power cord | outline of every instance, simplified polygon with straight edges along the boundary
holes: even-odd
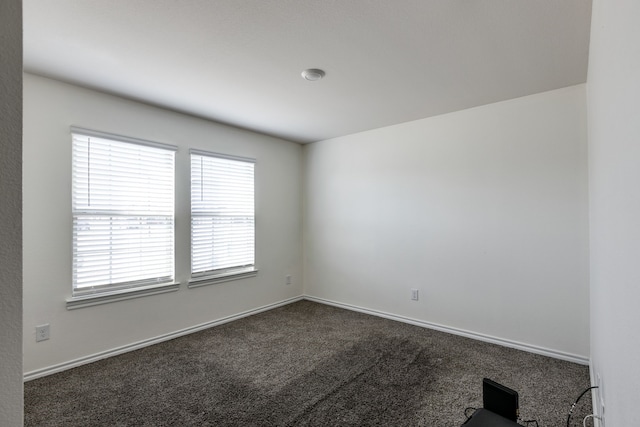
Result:
[[[570,427],[570,420],[574,409],[577,404],[584,395],[589,391],[593,389],[598,388],[598,386],[591,386],[583,391],[572,405],[570,409],[568,414],[566,426]],[[586,417],[584,421],[583,419],[583,425],[585,421],[586,423]]]
[[[583,427],[587,427],[586,423],[588,418],[596,419],[600,419],[600,417],[599,417],[594,414],[588,414],[583,420]]]
[[[467,414],[468,411],[471,410],[475,411],[477,408],[471,407],[467,407],[466,409],[465,407],[464,414],[466,418],[466,420],[465,422],[470,420],[471,417],[472,416]]]

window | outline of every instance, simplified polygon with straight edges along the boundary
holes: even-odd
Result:
[[[255,226],[254,203],[254,172],[255,160],[231,157],[191,150],[191,258],[192,282],[208,279],[217,281],[232,277],[255,275]]]
[[[137,290],[172,283],[174,279],[174,160],[176,147],[72,128],[73,175],[72,198],[73,224],[73,296],[102,295],[109,292]]]

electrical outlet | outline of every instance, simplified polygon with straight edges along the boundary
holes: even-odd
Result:
[[[411,290],[411,300],[418,301],[419,299],[419,290],[414,288],[412,289]]]
[[[43,324],[45,325],[36,326],[36,342],[44,341],[49,339],[50,337],[50,325],[48,324]]]
[[[290,275],[286,275],[286,285],[291,285],[292,283],[292,276]]]

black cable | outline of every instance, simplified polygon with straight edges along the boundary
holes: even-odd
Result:
[[[527,426],[531,423],[535,423],[535,426],[538,427],[539,427],[539,425],[537,421],[538,420],[525,420],[521,422],[528,424],[527,425]]]
[[[581,398],[589,391],[595,388],[598,388],[598,386],[591,386],[583,391],[572,405],[569,411],[567,419],[567,427],[571,426],[570,425],[570,421],[572,414],[573,411],[575,407]]]
[[[467,415],[467,411],[471,409],[472,410],[474,411],[478,408],[468,407],[466,409],[465,407],[464,414],[465,416],[467,421],[472,417],[469,415]]]

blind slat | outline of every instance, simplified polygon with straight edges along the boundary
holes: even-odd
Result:
[[[254,162],[197,153],[191,153],[191,208],[192,274],[252,266],[255,262],[255,237]]]
[[[174,173],[175,155],[173,149],[74,133],[72,138],[73,150],[72,196],[73,206],[73,275],[74,293],[96,292],[173,281],[174,269]]]

